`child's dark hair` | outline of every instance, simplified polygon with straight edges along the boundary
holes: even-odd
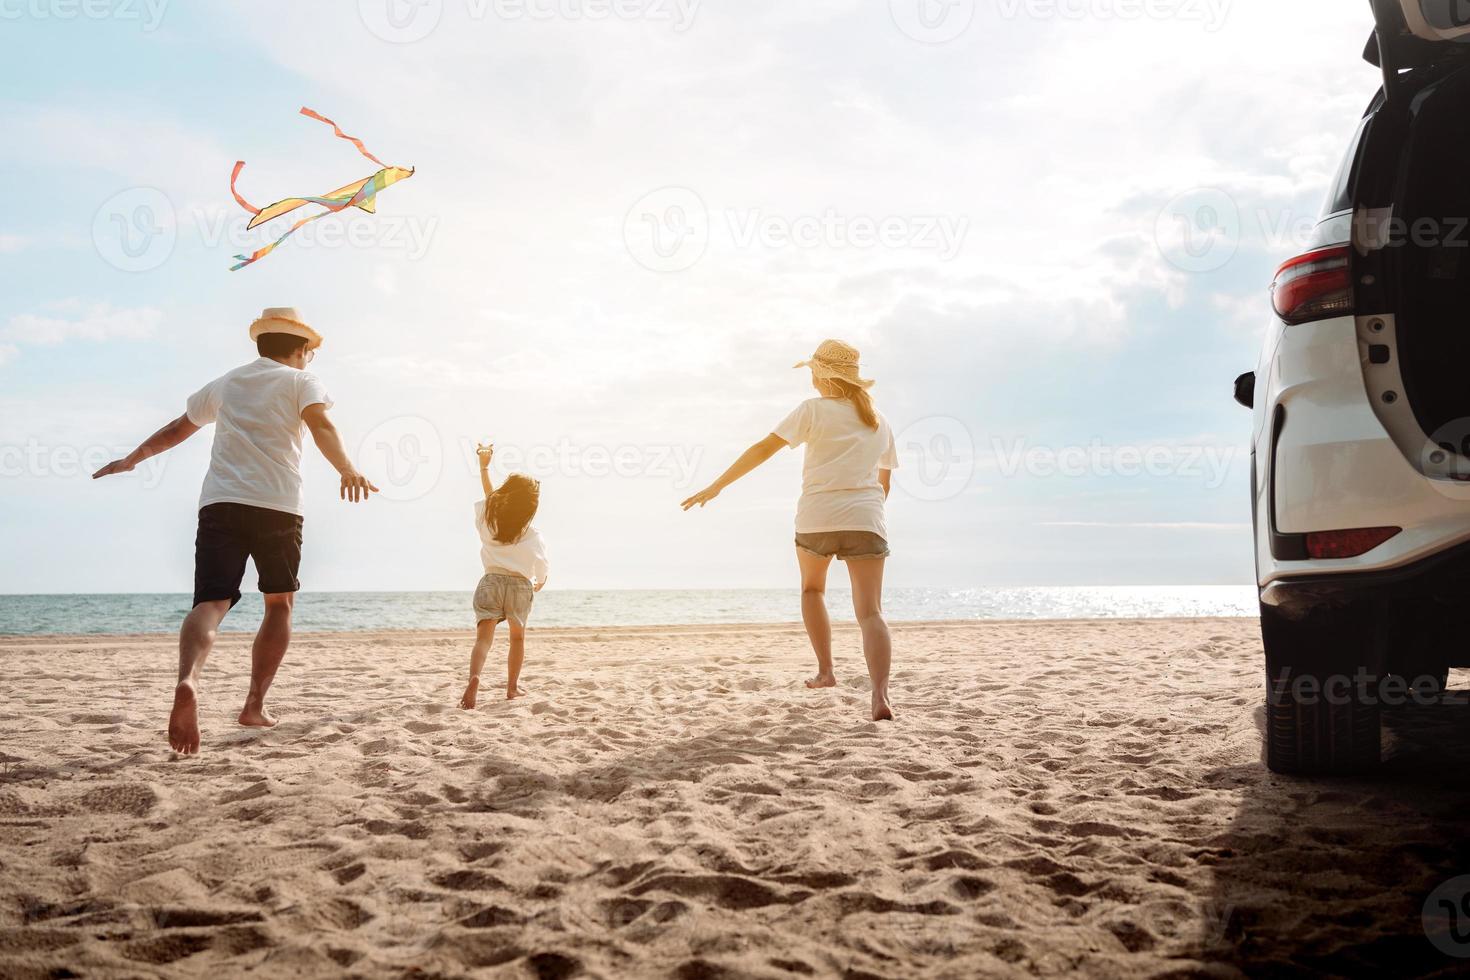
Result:
[[[486,524],[493,538],[499,543],[510,544],[517,541],[536,514],[539,504],[539,482],[523,474],[510,474],[502,484],[487,497],[485,511]]]
[[[292,356],[300,349],[308,345],[308,340],[298,336],[280,333],[266,333],[261,335],[256,339],[259,356],[271,358],[287,358]]]

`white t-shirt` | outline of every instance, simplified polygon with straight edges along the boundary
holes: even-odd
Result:
[[[486,500],[482,498],[476,501],[474,507],[475,524],[482,543],[481,552],[482,567],[487,570],[498,569],[522,576],[534,584],[546,581],[549,567],[544,541],[535,527],[528,525],[515,543],[505,544],[494,539],[485,520]]]
[[[848,530],[869,531],[887,539],[884,492],[878,478],[879,469],[897,469],[898,463],[894,438],[887,420],[879,413],[877,430],[864,424],[850,400],[816,397],[803,402],[772,431],[792,447],[805,444],[802,494],[797,507],[796,533],[813,533]]]
[[[216,423],[210,467],[203,485],[199,508],[216,503],[241,503],[304,517],[301,471],[303,429],[302,412],[312,404],[332,405],[323,383],[311,374],[262,357],[211,382],[187,400],[187,418],[198,426]]]

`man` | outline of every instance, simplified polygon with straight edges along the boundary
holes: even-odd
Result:
[[[378,489],[355,469],[327,412],[332,403],[321,381],[305,370],[323,339],[293,308],[269,308],[248,330],[261,357],[211,382],[188,399],[186,413],[159,430],[133,452],[95,472],[93,479],[133,470],[141,462],[182,443],[205,425],[216,423],[211,462],[199,503],[193,606],[180,631],[178,679],[168,728],[170,747],[182,754],[198,753],[200,742],[197,707],[199,676],[224,618],[238,600],[247,558],[254,560],[266,611],[253,645],[250,689],[238,720],[244,726],[270,728],[277,722],[265,709],[265,697],[289,646],[294,595],[298,591],[303,521],[301,466],[303,422],[321,453],[341,473],[341,500],[364,501]]]

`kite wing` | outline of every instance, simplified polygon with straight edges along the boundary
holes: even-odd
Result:
[[[304,106],[300,113],[333,126],[335,135],[353,143],[362,155],[376,163],[382,168],[371,176],[336,189],[324,195],[289,198],[276,202],[263,209],[253,206],[237,191],[236,183],[245,161],[238,161],[231,174],[230,189],[236,201],[253,216],[246,229],[251,229],[309,204],[320,205],[327,210],[297,221],[279,238],[248,256],[236,255],[238,263],[230,268],[233,272],[262,258],[303,226],[319,218],[353,207],[368,213],[376,213],[376,196],[381,190],[413,175],[414,169],[388,166],[367,150],[361,140],[343,133],[336,123]]]

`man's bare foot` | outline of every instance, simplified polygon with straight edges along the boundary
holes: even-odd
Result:
[[[459,703],[461,709],[469,710],[475,708],[477,701],[477,694],[480,677],[474,674],[470,679]]]
[[[168,726],[168,734],[170,746],[175,752],[186,755],[198,753],[200,746],[200,734],[197,715],[197,698],[193,683],[187,680],[177,685]]]
[[[820,673],[805,682],[805,686],[809,689],[831,688],[837,686],[837,681],[834,674],[830,673]]]
[[[245,705],[237,719],[239,724],[246,727],[271,728],[277,726],[277,719],[265,711],[263,704],[247,698]]]
[[[872,701],[872,717],[874,721],[891,721],[894,717],[890,702],[886,694],[879,694],[875,692]]]

